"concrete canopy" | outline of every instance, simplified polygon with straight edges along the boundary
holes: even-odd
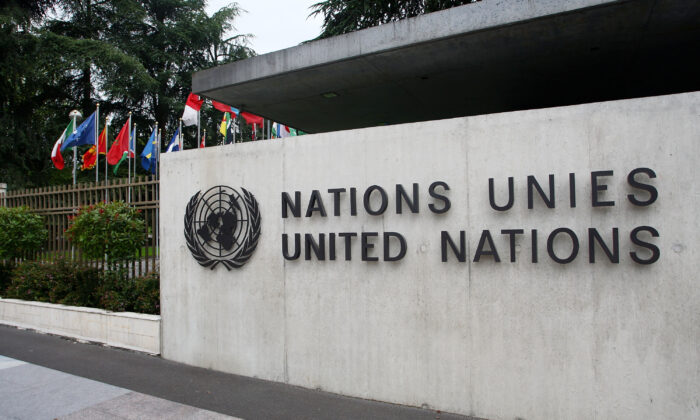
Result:
[[[513,0],[509,1],[485,0],[479,3],[454,8],[302,45],[198,72],[193,75],[193,92],[311,133],[554,106],[700,90],[700,2],[684,0]]]

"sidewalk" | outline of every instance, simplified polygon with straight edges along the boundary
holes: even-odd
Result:
[[[232,417],[192,407],[76,376],[9,358],[0,355],[0,419],[52,419],[56,418],[70,420],[159,418],[180,419],[234,419]]]
[[[148,355],[90,344],[84,344],[57,337],[0,325],[0,419],[170,419],[225,419],[229,418],[260,419],[469,419],[471,418],[428,410],[358,399],[184,365]]]

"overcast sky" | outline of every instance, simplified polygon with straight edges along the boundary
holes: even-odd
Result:
[[[237,33],[248,33],[255,36],[251,40],[251,46],[258,54],[262,54],[295,46],[302,42],[317,37],[321,31],[322,18],[318,16],[311,18],[307,18],[310,12],[309,6],[321,0],[238,0],[238,5],[248,12],[244,12],[233,22]],[[211,14],[220,8],[232,2],[227,0],[208,0],[207,12]]]

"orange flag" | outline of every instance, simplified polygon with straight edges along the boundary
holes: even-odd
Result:
[[[88,170],[93,169],[96,165],[97,156],[95,152],[95,146],[93,145],[84,153],[82,159],[83,163],[80,169],[84,171],[84,170]],[[100,135],[98,140],[99,152],[101,154],[106,154],[106,127]]]

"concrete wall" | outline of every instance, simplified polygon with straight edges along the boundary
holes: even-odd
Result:
[[[12,299],[0,299],[0,324],[10,325],[78,339],[87,341],[103,343],[112,346],[156,354],[160,354],[160,316],[134,313],[119,313],[93,308],[78,307],[39,302],[35,302]]]
[[[685,94],[374,128],[164,154],[161,187],[163,356],[179,362],[353,396],[433,408],[494,419],[700,418],[700,292],[698,286],[698,159],[700,155],[700,93]],[[244,268],[232,271],[201,268],[187,250],[183,232],[184,210],[192,194],[219,184],[246,188],[256,196],[262,213],[262,235],[254,255]],[[281,248],[282,233],[401,232],[408,243],[405,258],[396,262],[381,262],[381,241],[376,241],[378,262],[361,261],[359,239],[352,242],[352,261],[344,261],[344,243],[338,240],[336,261],[284,260]],[[299,191],[306,203],[313,189],[321,190],[328,217],[281,218],[281,193]],[[557,264],[547,253],[547,236],[560,226],[573,230],[581,244],[577,258],[569,264]],[[619,263],[612,263],[596,245],[596,263],[589,263],[588,228],[596,228],[611,247],[612,228],[619,228]],[[370,216],[361,208],[364,189],[375,184],[387,189],[390,208],[381,216]],[[395,184],[409,187],[413,182],[420,184],[420,213],[395,213]],[[639,175],[635,178],[656,188],[659,198],[648,207],[631,205],[628,194],[645,201],[650,195],[628,183],[628,172],[640,167],[653,168],[656,178]],[[536,194],[532,210],[527,205],[527,175],[533,175],[546,191],[549,174],[555,175],[555,208],[548,208]],[[645,260],[652,254],[630,240],[630,231],[644,225],[655,227],[660,237],[640,233],[639,238],[659,248],[658,262],[644,266],[633,261],[630,252]],[[453,253],[441,262],[441,231],[447,231],[456,243],[462,229],[466,234],[466,262],[458,262]],[[349,215],[347,194],[341,201],[341,216],[333,216],[333,200],[328,188],[358,188],[358,215]],[[499,213],[489,206],[488,179],[494,177],[497,204],[505,204],[507,178],[513,176],[515,189],[513,209]],[[435,215],[427,206],[443,204],[428,194],[428,186],[437,180],[449,184],[450,211]],[[502,262],[487,255],[473,262],[484,229],[489,229]],[[592,207],[592,171],[613,170],[613,176],[599,177],[598,201],[614,201],[614,206]],[[565,256],[573,246],[560,234],[551,246],[557,256]],[[510,262],[510,242],[502,229],[524,229],[514,240],[515,262]],[[538,263],[532,263],[531,229],[538,229]],[[569,173],[575,173],[576,208],[570,205]]]

